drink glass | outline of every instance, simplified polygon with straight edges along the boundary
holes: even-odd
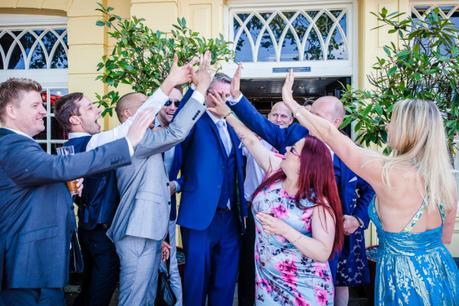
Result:
[[[63,156],[73,155],[75,154],[73,145],[69,145],[71,146],[64,146],[57,148],[56,149],[57,154]],[[67,186],[72,196],[77,195],[78,193],[78,180],[70,180],[72,181],[67,181]]]

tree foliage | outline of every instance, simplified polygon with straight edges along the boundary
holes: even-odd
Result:
[[[229,47],[230,43],[224,40],[222,35],[214,39],[207,39],[188,28],[184,18],[178,18],[170,33],[153,30],[146,26],[143,19],[135,18],[125,19],[113,13],[113,8],[98,4],[98,11],[102,13],[101,20],[96,21],[96,25],[108,28],[108,35],[116,41],[110,56],[103,56],[97,67],[101,74],[97,76],[97,79],[108,85],[110,89],[106,95],[97,95],[98,102],[104,109],[103,116],[107,113],[112,115],[112,110],[119,98],[117,87],[121,84],[129,84],[134,91],[150,95],[158,88],[167,75],[172,64],[174,53],[179,57],[179,66],[189,61],[196,55],[204,53],[206,49],[211,51],[212,57],[212,64],[217,64],[221,61],[227,61],[235,57]]]
[[[366,145],[374,144],[381,145],[386,141],[387,137],[385,126],[390,120],[394,104],[398,101],[404,99],[414,99],[431,100],[435,102],[444,116],[450,151],[454,154],[454,138],[459,130],[459,94],[458,90],[459,70],[459,50],[458,46],[459,38],[459,31],[450,20],[441,17],[438,8],[431,11],[423,21],[412,17],[403,17],[403,13],[389,13],[384,7],[379,13],[373,13],[381,23],[381,27],[388,27],[388,32],[398,36],[398,44],[391,43],[383,47],[385,53],[385,57],[378,57],[376,62],[373,66],[373,72],[368,79],[373,88],[369,90],[359,90],[353,91],[349,85],[346,89],[343,98],[349,115],[345,119],[343,126],[355,122],[354,128],[357,134],[357,140]]]

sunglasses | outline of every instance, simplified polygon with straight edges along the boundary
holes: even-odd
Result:
[[[175,106],[176,107],[178,108],[180,104],[180,101],[178,100],[175,101],[169,100],[163,105],[167,107],[172,105],[173,102]]]

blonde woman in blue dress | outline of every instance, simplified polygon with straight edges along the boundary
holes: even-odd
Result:
[[[330,146],[332,151],[339,156],[348,167],[372,186],[376,193],[375,200],[369,208],[370,217],[376,226],[380,245],[377,262],[377,269],[375,283],[375,305],[459,305],[459,274],[457,266],[445,245],[451,242],[457,210],[457,192],[450,162],[442,117],[436,105],[432,101],[410,100],[399,101],[394,107],[391,120],[387,126],[388,144],[392,150],[392,155],[388,157],[368,149],[360,148],[327,121],[311,113],[295,101],[292,96],[294,77],[291,71],[287,76],[283,89],[283,100],[290,108],[299,122],[313,134]]]

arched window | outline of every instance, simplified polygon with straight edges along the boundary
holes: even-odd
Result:
[[[49,153],[54,153],[56,147],[61,145],[65,141],[66,137],[54,117],[54,103],[61,96],[67,93],[68,52],[67,33],[67,21],[66,17],[8,14],[0,15],[0,83],[11,77],[31,78],[39,82],[43,87],[42,97],[47,111],[47,115],[45,124],[46,130],[35,137],[45,150]]]
[[[286,72],[290,68],[303,77],[324,77],[351,76],[355,73],[353,64],[355,37],[355,17],[353,20],[355,4],[353,0],[326,1],[322,4],[305,1],[292,1],[287,4],[268,1],[264,4],[254,1],[250,4],[240,1],[228,1],[228,37],[233,43],[236,61],[244,63],[245,68],[245,74],[255,78],[274,78]]]

